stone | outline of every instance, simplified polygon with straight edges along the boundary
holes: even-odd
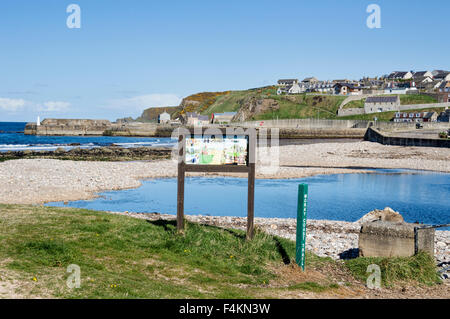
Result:
[[[396,223],[400,223],[404,222],[404,220],[400,213],[396,212],[392,209],[388,207],[387,207],[383,209],[385,210],[380,210],[376,209],[368,213],[356,222],[362,224],[362,223],[380,220],[383,221],[393,222]]]

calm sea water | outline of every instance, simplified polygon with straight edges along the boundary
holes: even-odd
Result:
[[[296,218],[298,184],[306,182],[309,186],[309,197],[308,218],[350,221],[355,221],[374,208],[381,209],[388,206],[401,213],[408,222],[421,222],[433,224],[450,223],[450,174],[397,170],[376,170],[371,174],[350,174],[324,175],[300,179],[284,180],[257,180],[255,192],[255,216],[263,217]],[[223,216],[246,216],[247,180],[236,178],[186,178],[185,213],[192,214]],[[176,214],[177,183],[175,178],[144,181],[141,188],[101,193],[96,200],[71,202],[66,206],[109,211],[154,212]],[[65,206],[63,203],[48,203],[52,206]]]
[[[113,144],[123,147],[158,146],[170,146],[174,145],[176,141],[169,138],[151,138],[129,137],[88,136],[44,136],[24,135],[23,133],[26,123],[10,122],[0,122],[0,152],[5,151],[32,150],[54,150],[59,147],[70,149],[74,147],[89,148],[104,146],[109,146]],[[70,144],[80,144],[75,146]]]

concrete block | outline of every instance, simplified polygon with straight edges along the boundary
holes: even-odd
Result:
[[[396,223],[384,221],[374,221],[365,223],[362,225],[359,236],[359,253],[361,257],[406,257],[415,255],[415,236],[414,229],[418,224],[402,223]],[[424,251],[434,256],[434,243],[435,229],[422,229],[418,231],[418,245],[419,251]]]

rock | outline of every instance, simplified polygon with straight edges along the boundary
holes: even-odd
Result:
[[[391,222],[396,223],[402,223],[405,221],[404,220],[400,213],[396,212],[392,209],[388,207],[387,206],[384,210],[380,210],[376,209],[368,213],[356,222],[362,224],[368,222],[378,221],[378,220]]]

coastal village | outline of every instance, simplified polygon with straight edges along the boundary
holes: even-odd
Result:
[[[300,81],[296,79],[280,79],[274,87],[278,96],[285,95],[295,96],[303,94],[316,95],[343,96],[347,97],[340,105],[336,114],[337,118],[346,116],[390,112],[394,111],[395,115],[389,120],[396,122],[449,122],[450,114],[447,110],[450,105],[450,71],[438,70],[431,71],[395,71],[389,74],[378,77],[364,77],[359,80],[340,79],[323,81],[313,77],[308,77]],[[193,125],[226,124],[239,120],[238,112],[211,113],[209,116],[200,112],[183,112],[179,114],[172,112],[177,107],[172,107],[164,110],[155,117],[146,119],[150,121],[156,121],[161,124],[180,124]],[[429,97],[428,101],[434,101],[433,106],[439,108],[445,108],[441,112],[431,111],[420,111],[420,109],[426,109],[430,107],[429,103],[417,103],[405,104],[401,103],[400,96],[408,96],[406,95]],[[351,107],[353,101],[361,102],[358,108]],[[407,112],[411,110],[419,111]]]
[[[378,78],[364,78],[358,81],[342,80],[320,81],[313,77],[299,79],[280,79],[273,85],[240,91],[202,92],[184,98],[178,106],[148,107],[137,118],[125,117],[114,122],[100,119],[64,119],[48,118],[26,124],[24,135],[59,137],[133,137],[170,138],[176,129],[201,127],[254,129],[259,133],[276,131],[279,138],[279,151],[266,157],[258,155],[254,177],[258,180],[286,180],[328,175],[373,174],[375,170],[405,170],[412,171],[445,174],[450,173],[450,72],[437,70],[416,72],[395,72]],[[306,231],[307,269],[305,273],[291,262],[294,252],[298,218],[261,218],[256,211],[257,241],[272,235],[264,245],[286,248],[291,257],[284,257],[284,264],[278,264],[274,280],[245,285],[259,291],[255,294],[240,288],[239,296],[314,298],[417,298],[424,296],[434,298],[449,297],[450,231],[441,230],[446,220],[439,220],[440,224],[425,225],[420,222],[406,222],[401,212],[389,207],[371,207],[354,221],[307,219]],[[95,201],[101,192],[127,190],[141,187],[145,180],[173,179],[179,176],[180,168],[172,158],[173,146],[153,146],[127,147],[117,144],[107,146],[82,148],[80,144],[75,143],[50,150],[32,150],[0,152],[0,183],[9,186],[0,189],[0,208],[11,207],[15,210],[11,216],[24,220],[30,206],[36,215],[51,214],[52,218],[78,218],[69,225],[80,224],[79,210],[40,206],[57,202],[67,204],[77,201]],[[148,224],[163,232],[145,239],[149,242],[171,232],[177,224],[176,217],[164,211],[145,213],[128,210],[102,213],[81,210],[89,221],[82,220],[83,225],[99,218],[89,214],[103,214],[101,218],[145,232]],[[228,240],[236,240],[235,232],[239,231],[244,241],[248,217],[234,217],[235,212],[231,211],[225,216],[187,215],[188,232],[198,228],[207,233],[218,232]],[[384,286],[372,290],[366,282],[366,268],[376,260],[381,264]],[[243,177],[241,173],[211,172],[191,172],[188,177]],[[309,292],[286,289],[294,284],[303,287],[306,281],[320,288]],[[243,258],[247,253],[234,251],[224,258],[228,261]],[[276,172],[264,171],[266,161],[280,163]],[[175,256],[185,258],[196,248],[185,246]],[[259,254],[246,266],[250,269],[263,260]],[[96,228],[93,241],[109,236]],[[191,272],[180,271],[183,280],[189,282]],[[10,288],[4,289],[0,280],[0,296],[9,294]],[[196,242],[202,252],[208,249],[201,240]],[[131,242],[141,237],[126,233]],[[164,261],[158,261],[166,269],[173,265]],[[166,278],[173,276],[164,270],[158,270]],[[168,236],[160,245],[164,245],[175,237]],[[231,247],[217,247],[217,251],[228,251]],[[201,284],[204,289],[212,288],[211,283]],[[408,284],[417,277],[420,284]],[[243,155],[237,164],[246,163]],[[204,296],[219,296],[208,291]],[[390,283],[386,276],[397,278]],[[214,285],[222,280],[211,279]],[[406,263],[399,269],[397,263]],[[212,279],[218,274],[209,273]],[[147,257],[145,249],[140,254]],[[328,276],[329,268],[334,274]],[[249,241],[242,245],[252,245]]]

